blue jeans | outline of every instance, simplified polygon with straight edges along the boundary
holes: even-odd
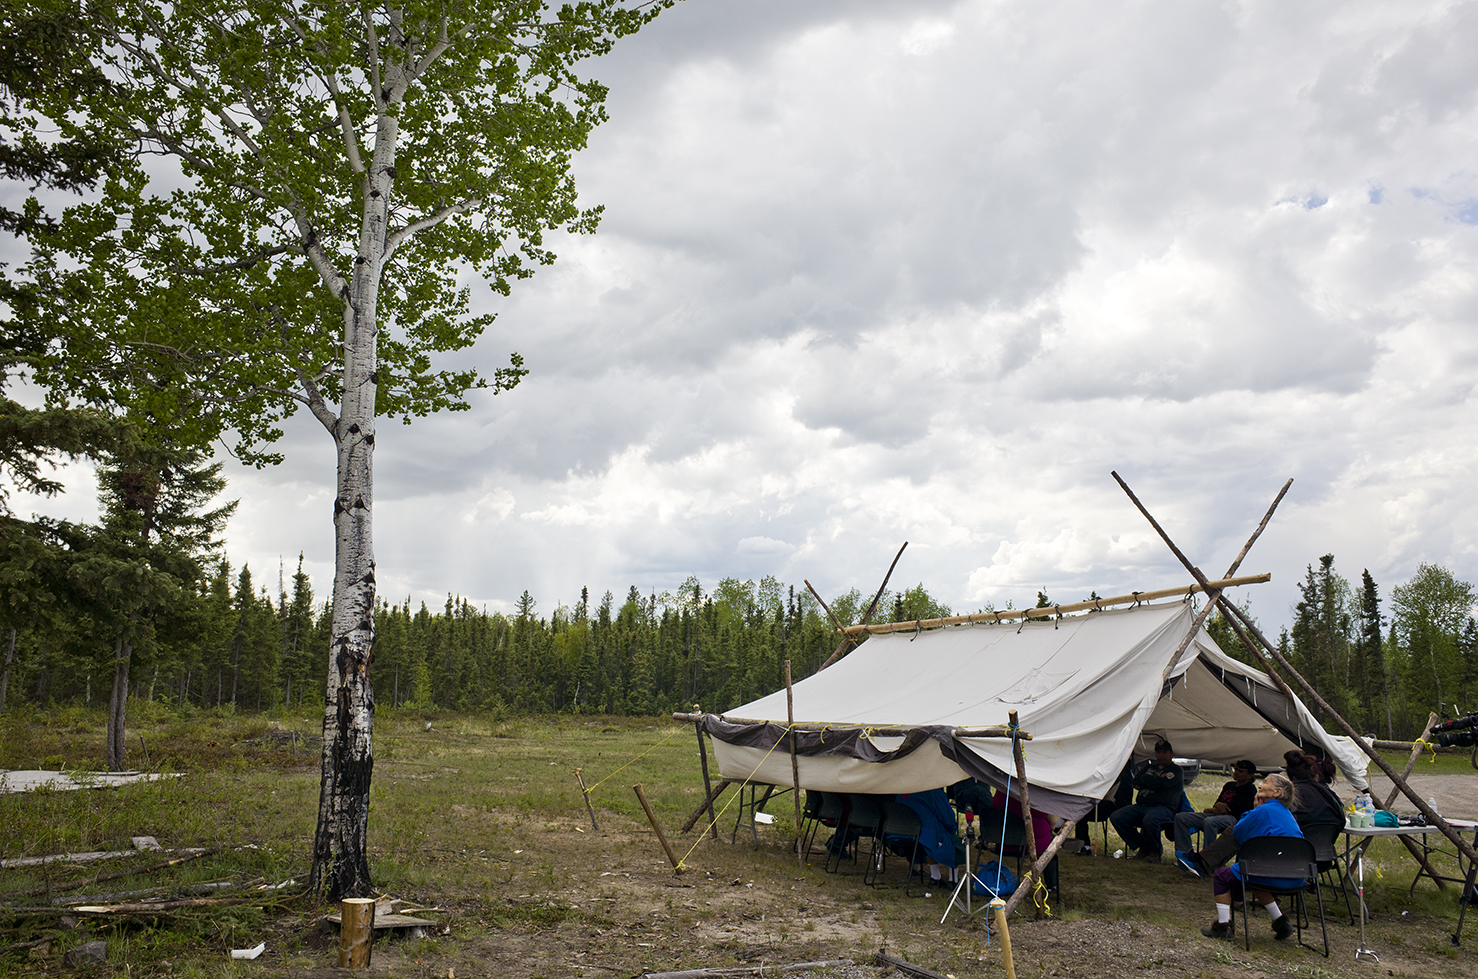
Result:
[[[1181,812],[1174,815],[1174,830],[1175,848],[1177,852],[1187,852],[1191,850],[1191,834],[1198,829],[1203,833],[1203,847],[1215,839],[1228,827],[1235,823],[1237,817],[1231,815],[1209,814],[1202,812]]]
[[[1172,822],[1174,814],[1167,806],[1146,806],[1135,804],[1118,809],[1111,814],[1110,821],[1121,837],[1130,848],[1153,854],[1160,854],[1163,850],[1161,839],[1164,826]]]

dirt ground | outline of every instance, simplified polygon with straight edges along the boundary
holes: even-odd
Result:
[[[547,824],[507,866],[492,870],[483,897],[432,915],[452,925],[449,938],[380,942],[369,973],[382,976],[471,977],[637,976],[650,972],[751,963],[769,965],[845,958],[868,964],[878,949],[957,978],[1004,975],[998,936],[986,934],[984,920],[955,914],[940,924],[947,897],[938,888],[904,898],[900,863],[889,864],[882,888],[865,887],[859,873],[826,874],[818,864],[803,869],[781,850],[781,840],[764,838],[759,852],[744,844],[704,843],[688,858],[692,869],[674,876],[649,829],[612,818],[606,833],[576,832],[577,820]],[[1020,914],[1010,927],[1016,970],[1020,976],[1254,977],[1259,976],[1478,976],[1478,931],[1456,950],[1449,943],[1450,922],[1424,913],[1378,914],[1367,928],[1368,944],[1380,954],[1379,966],[1354,962],[1360,931],[1330,909],[1331,956],[1273,940],[1266,916],[1253,917],[1251,949],[1201,937],[1199,927],[1211,920],[1210,884],[1184,877],[1168,864],[1156,867],[1097,857],[1063,859],[1064,906],[1044,921]],[[264,956],[261,972],[342,976],[341,971],[323,966],[334,939],[327,934],[297,957]],[[882,970],[855,969],[830,975],[882,975]],[[679,854],[695,843],[692,834],[676,841]],[[1307,942],[1318,944],[1317,922]]]
[[[1473,820],[1478,818],[1478,770],[1471,775],[1423,775],[1416,772],[1407,778],[1409,786],[1424,799],[1435,799],[1438,812],[1447,817]],[[1371,784],[1373,797],[1383,802],[1389,795],[1392,785],[1389,779],[1372,771]],[[1416,809],[1413,803],[1402,794],[1398,793],[1391,809],[1398,813],[1414,813]]]

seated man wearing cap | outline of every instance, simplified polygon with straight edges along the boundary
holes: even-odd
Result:
[[[1173,761],[1173,748],[1167,740],[1161,738],[1155,745],[1155,760],[1135,776],[1132,783],[1137,792],[1136,803],[1116,810],[1110,816],[1110,822],[1129,847],[1139,851],[1134,858],[1159,863],[1162,856],[1162,831],[1167,824],[1171,824],[1175,813],[1179,810],[1184,789],[1183,772]]]

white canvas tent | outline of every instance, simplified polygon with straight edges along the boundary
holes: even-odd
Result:
[[[1189,602],[1175,602],[1008,624],[983,624],[874,636],[835,665],[793,685],[801,787],[809,789],[871,793],[911,792],[940,787],[970,776],[1001,786],[1014,769],[1008,739],[959,736],[956,731],[1005,724],[1012,709],[1033,740],[1025,745],[1033,808],[1077,819],[1109,791],[1128,758],[1148,757],[1157,737],[1168,738],[1179,756],[1229,763],[1246,756],[1265,768],[1279,767],[1284,752],[1295,747],[1330,758],[1356,789],[1367,788],[1365,755],[1347,738],[1330,736],[1291,692],[1284,693],[1267,675],[1227,657],[1203,630],[1183,652],[1165,684],[1160,678],[1195,617]],[[721,715],[704,716],[723,777],[789,786],[793,781],[786,732],[786,693],[782,690]],[[868,728],[908,728],[901,736],[874,736]]]

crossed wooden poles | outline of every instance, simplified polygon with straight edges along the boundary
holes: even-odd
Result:
[[[1398,773],[1318,692],[1293,666],[1242,610],[1226,599],[1220,591],[1207,588],[1209,599],[1166,670],[1165,678],[1213,606],[1219,607],[1225,620],[1245,646],[1259,655],[1267,672],[1283,691],[1289,690],[1284,676],[1290,679],[1370,758],[1426,819],[1428,824],[1439,830],[1469,861],[1478,861],[1478,854],[1470,843],[1412,789],[1402,773]],[[1204,588],[1208,583],[1206,577],[1177,546],[1116,471],[1112,476],[1182,564]],[[1283,486],[1263,520],[1233,564],[1234,569],[1264,528],[1276,507],[1293,482],[1290,478]],[[1394,792],[1386,804],[1394,799]]]

